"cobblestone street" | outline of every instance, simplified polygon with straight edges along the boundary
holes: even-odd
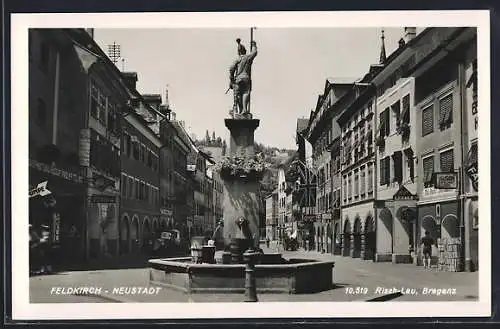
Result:
[[[314,294],[281,294],[259,293],[259,301],[366,301],[372,298],[379,297],[393,293],[402,289],[409,293],[394,299],[404,301],[458,301],[477,300],[478,292],[478,273],[457,272],[459,273],[440,272],[435,269],[425,269],[408,264],[377,263],[315,252],[297,251],[293,252],[284,252],[284,258],[309,258],[321,260],[335,260],[335,265],[333,281],[335,285],[334,289]],[[184,293],[165,288],[158,289],[158,294],[149,295],[145,294],[123,294],[113,293],[113,289],[124,287],[148,287],[148,270],[144,268],[127,269],[101,270],[64,272],[57,274],[30,278],[30,299],[31,303],[70,302],[233,302],[241,302],[245,299],[243,294],[193,294],[189,296]],[[51,290],[56,287],[66,288],[71,287],[89,287],[102,288],[99,297],[51,294]]]

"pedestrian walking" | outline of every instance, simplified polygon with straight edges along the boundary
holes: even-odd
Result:
[[[421,242],[422,248],[423,260],[424,268],[430,268],[431,266],[432,251],[432,247],[435,243],[434,239],[431,237],[429,232],[425,230],[425,234],[423,238],[422,236]]]

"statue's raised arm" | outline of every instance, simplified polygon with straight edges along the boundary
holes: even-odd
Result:
[[[245,46],[241,42],[241,38],[236,40],[238,47],[238,53],[239,57],[234,61],[229,70],[230,80],[230,84],[229,88],[233,90],[234,95],[233,118],[235,114],[243,114],[250,113],[249,105],[250,101],[251,83],[251,70],[253,62],[257,54],[257,45],[255,41],[251,41],[251,52],[247,54]]]

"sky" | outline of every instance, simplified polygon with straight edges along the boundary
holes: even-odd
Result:
[[[354,80],[363,76],[368,70],[370,65],[378,63],[380,54],[381,30],[385,30],[385,44],[387,57],[396,49],[400,38],[404,36],[404,28],[258,28],[253,33],[259,51],[252,68],[252,80],[251,111],[254,117],[260,119],[260,124],[255,133],[255,141],[280,148],[296,149],[294,137],[297,117],[309,117],[310,111],[314,109],[318,95],[323,93],[326,79],[330,77]],[[189,133],[204,139],[206,129],[228,140],[229,133],[223,122],[232,106],[232,92],[225,93],[229,83],[229,67],[237,57],[235,38],[241,38],[244,45],[249,49],[250,29],[179,28],[145,29],[94,29],[94,38],[104,51],[108,50],[107,45],[115,43],[120,45],[122,58],[117,63],[119,70],[138,72],[137,90],[144,94],[158,93],[165,99],[165,91],[168,85],[169,101],[179,120],[183,120]]]

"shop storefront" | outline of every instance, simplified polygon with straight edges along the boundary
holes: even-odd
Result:
[[[29,179],[30,188],[29,209],[29,223],[38,230],[43,224],[49,226],[54,253],[51,258],[52,264],[62,264],[82,261],[85,254],[85,213],[84,200],[85,190],[82,176],[35,161],[30,160]]]
[[[418,216],[419,230],[417,231],[418,237],[417,241],[421,241],[426,231],[438,243],[432,247],[432,264],[437,265],[440,270],[447,271],[459,271],[462,265],[460,261],[461,257],[461,233],[459,209],[459,202],[455,200],[418,205]],[[421,246],[417,246],[418,255],[421,256]],[[420,265],[423,263],[420,256],[417,263]]]

